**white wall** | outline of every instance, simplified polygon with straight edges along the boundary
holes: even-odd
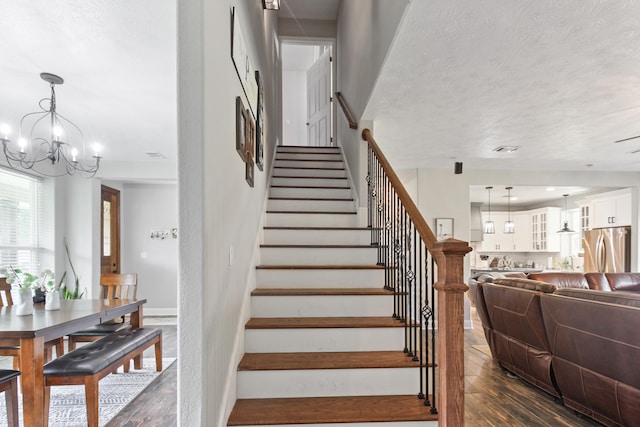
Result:
[[[300,19],[283,18],[278,20],[278,32],[280,37],[302,37],[325,38],[336,38],[336,22],[324,20]]]
[[[382,0],[350,0],[341,2],[338,17],[337,40],[338,40],[337,53],[338,82],[337,91],[342,93],[354,116],[356,121],[376,119],[362,116],[373,89],[375,82],[408,4],[409,0],[386,1]],[[338,140],[344,151],[355,184],[360,206],[366,206],[365,187],[363,179],[367,172],[362,167],[361,156],[367,152],[363,150],[360,134],[361,128],[356,132],[348,128],[342,112],[338,112],[337,129]]]
[[[248,315],[249,292],[254,284],[257,242],[266,192],[266,178],[279,126],[278,102],[279,90],[278,44],[275,35],[277,28],[277,12],[263,11],[261,2],[249,0],[219,1],[190,0],[178,2],[178,50],[179,160],[178,164],[179,232],[179,301],[178,414],[180,426],[223,426],[235,400],[235,383],[237,363],[243,351],[244,324]],[[245,183],[243,162],[235,151],[235,98],[242,90],[230,57],[230,6],[236,6],[248,51],[264,78],[266,122],[265,172],[255,171],[255,189]]]
[[[60,239],[66,238],[70,252],[70,256],[80,281],[80,287],[86,299],[99,295],[100,255],[100,232],[101,184],[99,179],[87,179],[71,176],[56,179],[60,181],[57,185],[66,187],[56,194],[56,203],[65,204],[58,213],[62,215],[60,223],[64,234],[56,232],[56,269],[60,265],[64,265],[67,272],[67,281],[68,285],[73,285],[73,274],[65,258],[64,246]],[[64,262],[58,261],[61,256]],[[56,274],[62,274],[59,270]]]
[[[121,218],[121,273],[138,273],[138,297],[147,299],[144,309],[145,315],[177,315],[177,298],[178,240],[171,237],[164,239],[154,239],[150,237],[151,230],[170,230],[178,227],[178,200],[176,184],[124,184],[121,194],[122,213]]]
[[[283,108],[282,115],[283,119],[282,128],[283,135],[282,136],[283,145],[308,145],[306,121],[307,123],[307,74],[306,70],[283,70],[282,74],[282,104]]]

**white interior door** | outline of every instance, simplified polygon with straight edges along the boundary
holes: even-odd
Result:
[[[308,144],[311,146],[331,146],[331,140],[331,53],[329,48],[320,57],[307,71],[307,100],[308,106],[307,110]]]

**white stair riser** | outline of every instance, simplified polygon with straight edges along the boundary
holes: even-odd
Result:
[[[341,169],[345,167],[344,162],[342,161],[311,161],[289,160],[274,160],[274,165],[280,167],[290,167],[313,168],[318,168]]]
[[[375,422],[353,423],[340,423],[339,427],[438,427],[438,421],[415,421],[399,422],[395,421],[393,422]],[[336,424],[331,424],[322,423],[318,424],[269,424],[269,427],[336,427]],[[266,427],[263,425],[246,425],[242,427]]]
[[[287,226],[310,227],[354,227],[358,225],[358,220],[357,215],[353,214],[300,214],[278,213],[268,213],[266,222],[267,226]]]
[[[276,150],[277,153],[299,152],[302,153],[333,153],[340,152],[340,147],[330,147],[322,146],[324,147],[312,146],[302,146],[288,145],[286,146],[278,146]]]
[[[377,249],[373,247],[363,248],[297,248],[261,248],[261,263],[267,265],[375,265],[377,262]]]
[[[264,229],[264,244],[334,244],[339,245],[344,244],[363,245],[370,244],[371,234],[370,230],[334,230],[330,229],[322,230],[292,230],[280,229],[274,230]]]
[[[254,371],[238,371],[238,398],[276,398],[299,397],[332,396],[360,396],[406,394],[410,394],[418,390],[419,368],[387,368],[337,369]]]
[[[269,199],[267,206],[267,210],[288,211],[320,211],[345,212],[354,211],[355,207],[354,201],[350,200],[341,201],[333,200],[317,200],[275,199]]]
[[[345,296],[313,295],[315,296],[251,296],[251,316],[256,317],[342,317],[390,316],[393,312],[393,296],[389,295]]]
[[[292,177],[283,178],[277,177],[272,177],[272,185],[279,186],[309,187],[329,187],[344,188],[349,187],[348,179],[320,178]]]
[[[276,176],[305,176],[330,177],[347,177],[345,169],[324,169],[302,168],[274,168],[273,175]]]
[[[384,269],[368,269],[364,270],[346,269],[333,269],[329,270],[313,269],[298,270],[290,269],[257,269],[256,274],[257,286],[268,288],[285,288],[289,287],[300,288],[321,288],[332,287],[367,288],[371,287],[384,286]]]
[[[333,188],[312,188],[278,187],[271,187],[269,193],[270,197],[287,197],[310,198],[351,198],[352,196],[351,189],[347,188],[343,189]]]
[[[246,329],[245,334],[245,352],[250,353],[281,352],[328,352],[351,351],[396,351],[404,347],[404,328],[399,327],[391,328],[311,328],[289,329]]]
[[[325,154],[311,153],[288,153],[278,152],[276,156],[277,161],[278,160],[327,160],[342,161],[342,156],[340,152],[330,153]]]

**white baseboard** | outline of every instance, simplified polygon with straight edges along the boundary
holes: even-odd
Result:
[[[177,308],[149,308],[143,307],[143,312],[144,316],[177,316]]]

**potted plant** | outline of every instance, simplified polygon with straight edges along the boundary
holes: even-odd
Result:
[[[39,287],[38,281],[39,277],[35,275],[25,272],[20,269],[10,266],[7,268],[0,268],[0,273],[6,278],[6,282],[12,287],[15,301],[17,315],[29,315],[33,312],[32,289]]]

